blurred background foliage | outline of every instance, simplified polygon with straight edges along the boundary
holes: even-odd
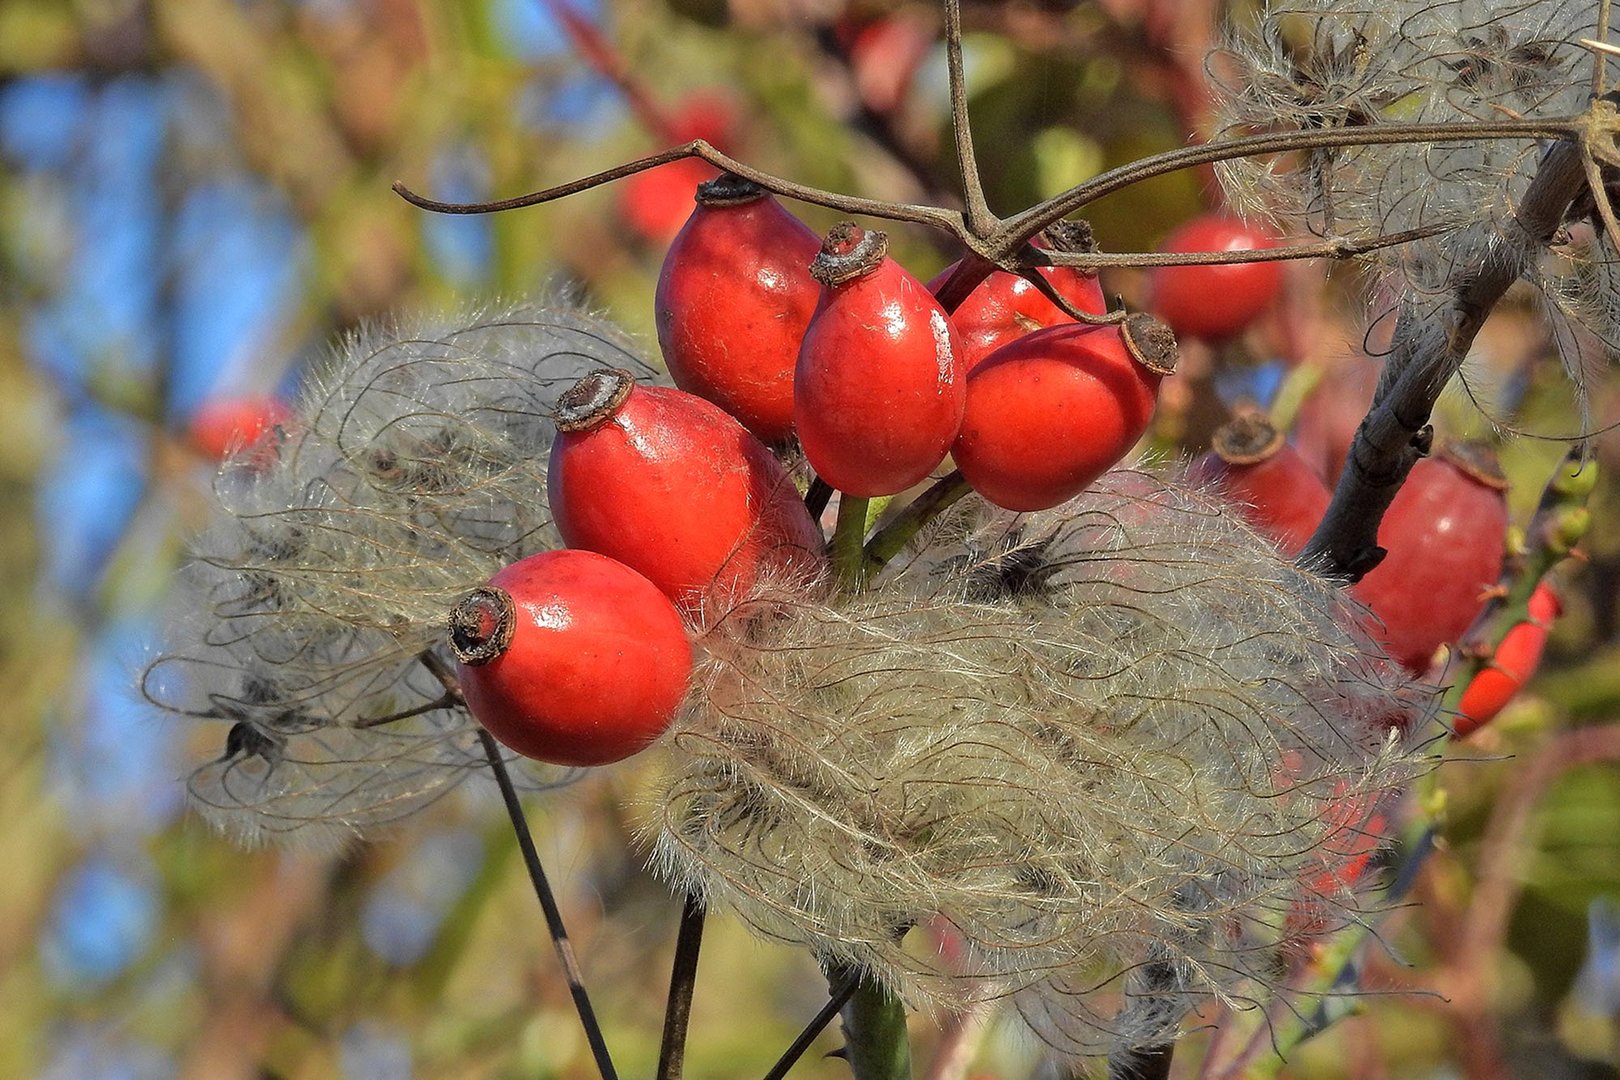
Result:
[[[700,133],[756,165],[819,186],[888,199],[952,203],[954,186],[937,7],[816,0],[289,0],[4,0],[0,18],[0,675],[13,689],[0,760],[0,1075],[52,1077],[588,1077],[592,1069],[508,832],[490,805],[452,800],[341,856],[235,849],[186,817],[180,777],[221,742],[145,709],[131,687],[156,637],[184,538],[206,515],[214,462],[193,424],[205,404],[293,392],[334,335],[371,318],[557,290],[580,295],[651,341],[651,292],[664,244],[687,213],[695,171],[675,165],[550,206],[490,217],[431,217],[390,193],[394,179],[442,199],[489,199],[556,184]],[[1585,563],[1565,576],[1566,609],[1540,680],[1444,774],[1451,824],[1410,908],[1392,913],[1365,971],[1366,1009],[1306,1047],[1292,1076],[1615,1076],[1620,995],[1620,749],[1608,731],[1620,702],[1620,506],[1605,483]],[[992,205],[1007,212],[1120,163],[1206,133],[1203,62],[1221,6],[1204,0],[1023,0],[966,5],[968,74]],[[678,904],[642,870],[634,807],[643,766],[622,766],[534,802],[536,828],[625,1075],[651,1073]],[[1285,376],[1324,371],[1359,351],[1366,305],[1352,272],[1296,266],[1286,311],[1221,354],[1193,350],[1161,417],[1160,446],[1188,452],[1237,398],[1266,399]],[[810,960],[752,940],[718,918],[702,963],[688,1067],[694,1077],[760,1075],[826,995]],[[1491,415],[1534,433],[1569,432],[1574,413],[1536,312],[1509,304],[1480,343],[1472,383]],[[1107,250],[1150,250],[1174,224],[1220,199],[1191,172],[1145,184],[1097,205],[1092,219]],[[1556,441],[1517,436],[1502,443],[1521,522],[1562,450]],[[976,1074],[1027,1075],[1037,1051],[1009,1024],[963,1036]],[[955,256],[937,237],[899,230],[897,254],[924,279]],[[1501,434],[1466,393],[1447,399],[1441,424],[1457,434]],[[1620,420],[1620,381],[1610,376],[1594,393],[1600,421]],[[846,1076],[842,1063],[811,1053],[801,1075]],[[1620,476],[1620,450],[1611,436],[1598,444],[1609,476]],[[916,1019],[920,1061],[942,1035]],[[1194,1074],[1202,1036],[1192,1036],[1177,1071]],[[1140,280],[1121,272],[1107,286],[1136,296]],[[818,230],[830,215],[800,208]]]

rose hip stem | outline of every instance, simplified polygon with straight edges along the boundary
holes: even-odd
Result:
[[[618,1080],[618,1076],[584,984],[582,974],[557,903],[542,865],[522,806],[505,764],[501,748],[483,726],[475,724],[480,742],[507,811],[532,885],[540,904],[580,1021],[602,1080]],[[421,654],[420,660],[448,691],[459,692],[454,673],[430,650]]]

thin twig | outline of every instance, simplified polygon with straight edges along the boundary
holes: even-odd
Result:
[[[1041,251],[1040,259],[1044,264],[1092,270],[1113,266],[1127,266],[1137,268],[1196,265],[1219,265],[1296,260],[1315,258],[1345,259],[1439,235],[1457,228],[1456,222],[1445,222],[1377,236],[1356,238],[1344,237],[1310,243],[1277,246],[1272,248],[1198,252],[1126,252],[1122,253]]]
[[[500,790],[536,895],[540,903],[580,1021],[602,1080],[617,1080],[617,1074],[583,981],[583,977],[559,909],[540,861],[520,802],[505,765],[501,750],[493,737],[480,725],[478,732],[489,766]]]
[[[522,208],[561,199],[673,161],[694,156],[752,182],[777,195],[849,213],[926,225],[965,236],[961,212],[930,206],[883,201],[843,195],[780,178],[747,165],[719,151],[705,140],[699,139],[560,185],[517,197],[480,203],[448,203],[421,196],[397,181],[392,189],[407,201],[422,209],[447,214],[483,214]]]
[[[854,994],[860,983],[858,975],[850,972],[833,990],[827,1002],[805,1027],[765,1076],[763,1080],[783,1080],[787,1073],[822,1032],[840,1012]]]
[[[1023,241],[1102,197],[1166,173],[1231,159],[1311,149],[1427,142],[1463,142],[1494,139],[1575,140],[1584,132],[1582,116],[1547,119],[1507,120],[1465,124],[1382,124],[1374,126],[1266,133],[1181,148],[1146,157],[1105,172],[1004,221],[997,243],[988,245],[984,253],[995,261],[1009,256]]]
[[[505,764],[501,748],[490,733],[479,724],[477,734],[492,774],[500,791],[533,887],[540,904],[580,1021],[602,1080],[617,1080],[617,1075],[583,981],[582,974],[558,906],[541,863],[520,801]],[[461,696],[456,674],[431,650],[426,650],[417,657],[451,695]]]
[[[679,925],[664,1022],[657,1076],[658,1080],[681,1080],[684,1064],[685,1044],[705,920],[705,913],[699,898],[690,892],[685,899]]]
[[[976,157],[971,130],[963,65],[960,0],[945,0],[945,39],[952,126],[965,205],[965,225],[976,238],[987,239],[997,232],[1000,223],[988,206]]]
[[[554,21],[560,25],[569,38],[576,53],[595,71],[614,85],[624,97],[637,121],[660,141],[673,141],[679,137],[671,118],[656,103],[617,50],[594,23],[568,0],[538,0]]]

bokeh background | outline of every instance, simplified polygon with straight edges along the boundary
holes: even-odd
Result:
[[[849,194],[949,204],[955,199],[938,10],[932,3],[847,4],[840,0],[3,0],[0,14],[0,679],[10,688],[0,749],[0,1076],[101,1080],[170,1077],[588,1077],[593,1071],[507,828],[488,800],[450,800],[343,854],[239,850],[186,814],[182,776],[222,738],[153,712],[134,693],[137,671],[161,639],[165,597],[188,533],[205,520],[216,459],[197,428],[202,409],[290,395],[336,335],[367,320],[512,296],[571,293],[651,340],[651,293],[664,245],[686,215],[696,171],[676,165],[545,207],[486,217],[432,217],[390,193],[393,180],[445,199],[490,199],[555,184],[700,134],[767,170]],[[1620,506],[1605,483],[1585,560],[1564,570],[1566,606],[1540,680],[1444,774],[1450,824],[1409,908],[1392,913],[1364,973],[1366,1008],[1308,1045],[1288,1074],[1314,1077],[1615,1076],[1620,1037],[1620,741],[1608,732],[1620,706]],[[1224,6],[1200,0],[969,3],[967,66],[992,205],[1008,212],[1124,161],[1208,132],[1203,59]],[[643,870],[635,806],[642,766],[629,764],[533,801],[536,828],[623,1073],[652,1073],[678,903]],[[1294,267],[1283,311],[1239,344],[1191,353],[1157,434],[1166,451],[1196,451],[1223,409],[1358,354],[1367,304],[1354,273],[1313,264]],[[700,978],[687,1072],[696,1078],[761,1075],[826,995],[815,965],[713,919]],[[1522,522],[1563,446],[1533,435],[1571,431],[1570,392],[1532,308],[1510,301],[1479,344],[1471,386],[1443,403],[1443,427],[1500,440]],[[1139,186],[1097,206],[1091,220],[1108,250],[1150,250],[1176,222],[1220,202],[1207,177],[1190,172]],[[1037,1051],[1013,1026],[993,1020],[949,1035],[971,1051],[974,1074],[1027,1076]],[[938,238],[899,229],[895,250],[925,279],[955,255]],[[827,1035],[799,1068],[804,1076],[847,1076]],[[1618,378],[1594,381],[1598,421],[1620,417]],[[926,1064],[942,1034],[918,1018],[918,1059]],[[1192,1036],[1177,1071],[1195,1075],[1201,1036]],[[1107,286],[1137,296],[1141,280],[1121,272]],[[834,218],[810,206],[800,211],[819,230]],[[1614,440],[1598,448],[1619,477]]]

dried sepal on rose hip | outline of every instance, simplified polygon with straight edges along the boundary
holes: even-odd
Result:
[[[1352,592],[1375,616],[1371,630],[1391,658],[1416,675],[1426,673],[1440,644],[1455,643],[1474,620],[1501,571],[1508,522],[1507,483],[1491,450],[1477,444],[1460,443],[1446,446],[1416,464],[1389,507],[1379,528],[1379,543],[1388,552],[1383,561],[1352,587]]]
[[[820,285],[810,276],[808,265],[820,248],[820,238],[761,187],[729,173],[698,186],[695,209],[667,251],[655,290],[655,317],[659,346],[675,385],[717,404],[767,444],[786,440],[793,432],[793,375],[801,340],[820,296]]]
[[[1217,486],[1233,499],[1245,519],[1289,556],[1297,555],[1314,532],[1331,501],[1331,491],[1311,467],[1266,418],[1258,414],[1246,414],[1235,418],[1215,431],[1211,449],[1194,461],[1188,472],[1188,481],[1201,486]]]
[[[965,417],[951,453],[967,484],[989,501],[1011,511],[1032,511],[1056,506],[1079,494],[1124,457],[1146,431],[1154,411],[1160,381],[1174,366],[1174,343],[1162,326],[1149,316],[1134,316],[1125,324],[1096,326],[1072,323],[1036,331],[1003,346],[968,374]]]
[[[1484,667],[1477,672],[1464,691],[1453,722],[1453,737],[1460,738],[1469,735],[1494,719],[1534,674],[1539,665],[1548,635],[1554,622],[1562,610],[1561,602],[1552,587],[1545,581],[1537,585],[1528,601],[1528,618],[1510,628]]]
[[[795,372],[794,422],[810,466],[834,488],[856,497],[894,495],[925,479],[944,458],[960,428],[965,400],[960,342],[943,309],[922,283],[887,255],[887,235],[846,222],[830,230],[810,269],[824,290],[802,341]]]
[[[584,376],[560,398],[556,418],[559,431],[549,458],[547,495],[555,523],[566,544],[613,557],[643,574],[689,615],[748,590],[762,575],[779,574],[814,577],[824,560],[824,538],[780,461],[733,417],[706,400],[678,389],[638,385],[630,371],[606,368]]]
[[[949,316],[962,341],[964,369],[969,372],[998,348],[1037,329],[1076,321],[1046,297],[1028,278],[1003,270],[995,270],[963,300]],[[1076,308],[1088,314],[1104,315],[1107,306],[1097,276],[1071,267],[1042,266],[1036,271],[1050,283],[1056,292]],[[1059,251],[1091,250],[1090,229],[1081,222],[1063,222],[1044,233],[1044,246]],[[937,293],[955,272],[960,263],[953,263],[928,283],[929,291]]]
[[[655,585],[625,565],[589,551],[560,550],[536,554],[507,567],[457,602],[450,615],[450,648],[456,660],[461,692],[474,717],[502,744],[524,756],[562,766],[594,766],[621,760],[643,750],[670,725],[685,695],[694,660],[680,613]]]

